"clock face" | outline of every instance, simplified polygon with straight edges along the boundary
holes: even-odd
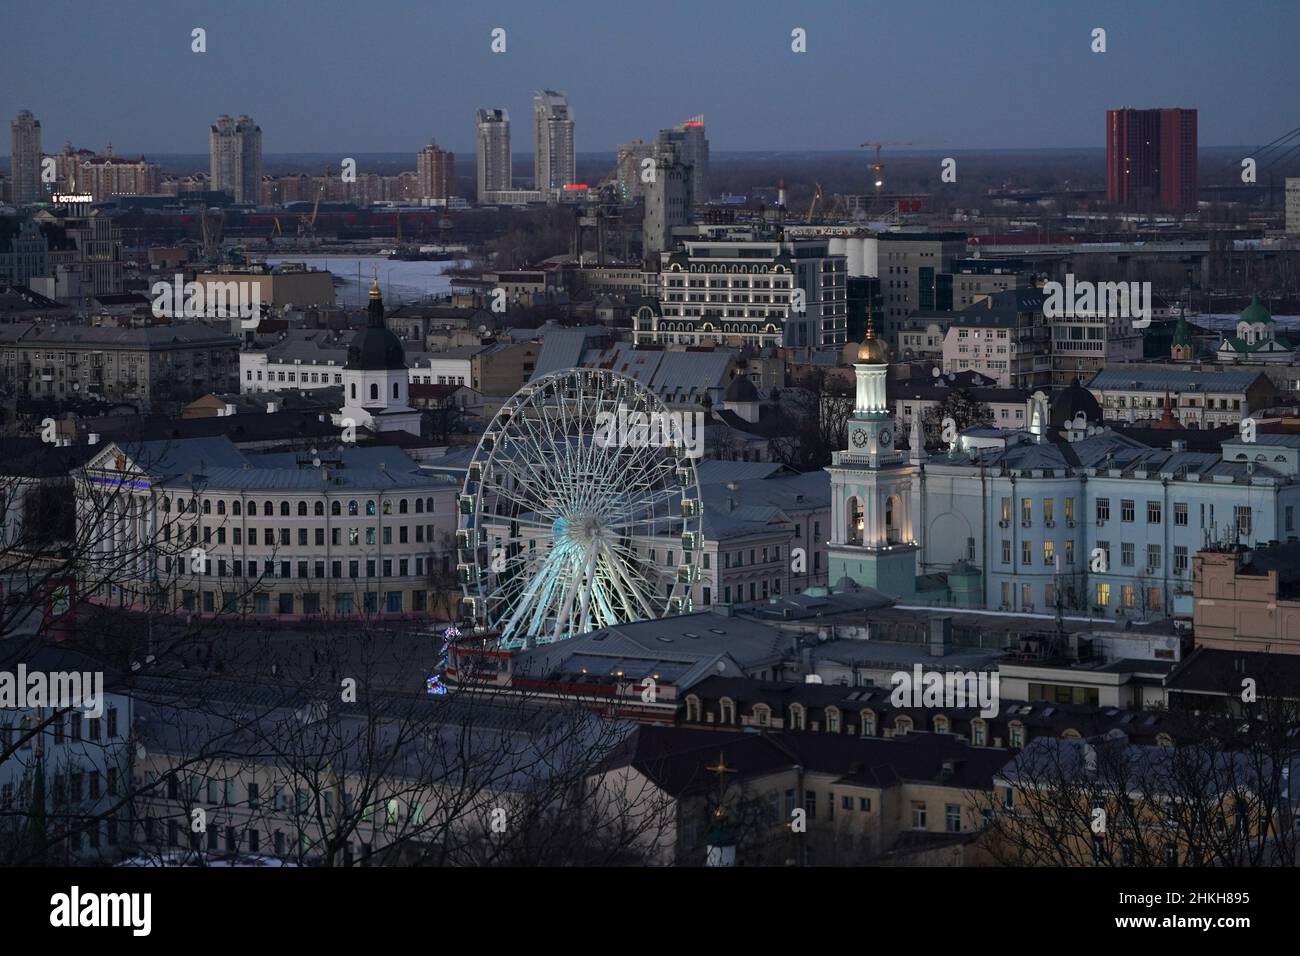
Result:
[[[852,433],[852,443],[857,447],[861,448],[867,443],[867,434],[863,431],[859,430]]]
[[[879,441],[881,446],[886,448],[891,446],[892,436],[889,429],[882,429],[879,434]]]

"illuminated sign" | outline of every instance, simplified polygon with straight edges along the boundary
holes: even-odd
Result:
[[[584,190],[590,187],[586,184],[571,184],[569,185],[565,185],[563,188],[567,190],[577,190],[582,189]]]
[[[86,194],[54,194],[51,200],[55,203],[90,203],[94,201],[93,196]]]

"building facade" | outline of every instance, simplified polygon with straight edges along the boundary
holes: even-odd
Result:
[[[655,343],[814,347],[843,345],[847,334],[846,257],[829,253],[827,240],[766,240],[749,237],[686,241],[680,250],[662,253],[659,275],[660,314],[640,312],[635,321],[635,344]]]
[[[535,94],[533,102],[534,114],[534,189],[541,191],[547,200],[558,199],[560,190],[576,183],[575,125],[571,109],[565,94],[552,90],[543,90]]]
[[[417,153],[417,197],[421,200],[433,200],[446,201],[454,194],[454,153],[441,149],[433,141]]]
[[[1177,108],[1145,109],[1125,108],[1107,111],[1107,201],[1116,206],[1141,210],[1160,209],[1175,212],[1195,211],[1198,200],[1197,110]]]
[[[246,115],[236,120],[222,114],[210,128],[209,135],[210,159],[209,190],[231,193],[236,203],[259,203],[262,177],[262,130]]]
[[[346,446],[305,456],[292,453],[245,455],[224,438],[109,444],[74,476],[79,534],[97,543],[88,565],[84,591],[91,600],[127,607],[189,614],[297,618],[431,614],[440,596],[435,579],[449,563],[456,482],[424,471],[399,449]]]
[[[238,339],[196,323],[137,328],[21,325],[0,325],[0,381],[16,389],[18,395],[33,398],[68,399],[83,397],[122,401],[193,399],[209,392],[233,391],[238,367]]]
[[[509,114],[505,109],[482,108],[477,111],[476,118],[477,199],[481,203],[485,202],[485,195],[490,192],[508,191],[512,189],[512,164]]]
[[[41,142],[41,125],[29,110],[21,110],[11,124],[11,196],[15,206],[39,201],[44,195],[41,182],[42,147]]]

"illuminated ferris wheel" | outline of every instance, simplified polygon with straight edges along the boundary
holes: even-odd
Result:
[[[694,459],[702,435],[695,433],[695,449],[680,424],[689,413],[671,413],[655,395],[633,380],[606,370],[569,369],[544,376],[521,388],[498,412],[478,443],[459,501],[458,569],[467,615],[474,627],[499,634],[503,646],[515,648],[556,641],[618,623],[655,618],[691,610],[693,585],[699,578],[702,508]]]

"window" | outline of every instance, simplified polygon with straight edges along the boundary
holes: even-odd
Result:
[[[1249,537],[1252,532],[1252,509],[1248,506],[1234,506],[1234,522],[1240,536]]]
[[[1098,522],[1103,522],[1109,520],[1110,516],[1110,504],[1108,498],[1098,498],[1096,501],[1096,518]]]
[[[1188,526],[1188,507],[1186,503],[1174,503],[1174,524],[1177,526]]]
[[[876,716],[873,711],[867,710],[863,710],[860,715],[861,736],[876,736]]]
[[[1105,583],[1100,583],[1096,585],[1095,600],[1095,606],[1101,609],[1108,609],[1110,602],[1110,585]]]
[[[1032,498],[1023,498],[1021,504],[1021,519],[1023,525],[1028,526],[1032,521]]]
[[[1011,542],[1008,538],[1001,541],[1001,559],[1003,564],[1011,564]]]
[[[1132,523],[1135,519],[1135,501],[1131,499],[1121,499],[1121,521],[1128,523]]]
[[[926,804],[922,801],[911,801],[912,828],[924,830],[927,826]]]
[[[1033,549],[1032,542],[1028,540],[1022,540],[1022,547],[1021,564],[1027,566],[1032,563],[1033,553]]]
[[[1053,566],[1055,562],[1055,550],[1053,541],[1043,541],[1043,562],[1045,566]]]
[[[1135,563],[1135,545],[1124,541],[1121,545],[1121,565],[1127,567],[1132,567]]]
[[[1174,573],[1177,575],[1185,574],[1189,565],[1189,555],[1187,546],[1174,546]]]
[[[945,804],[945,828],[946,832],[957,833],[961,833],[961,813],[959,805],[949,804]]]
[[[1163,566],[1161,545],[1157,544],[1149,544],[1147,547],[1147,556],[1146,567],[1148,571],[1159,571]]]

